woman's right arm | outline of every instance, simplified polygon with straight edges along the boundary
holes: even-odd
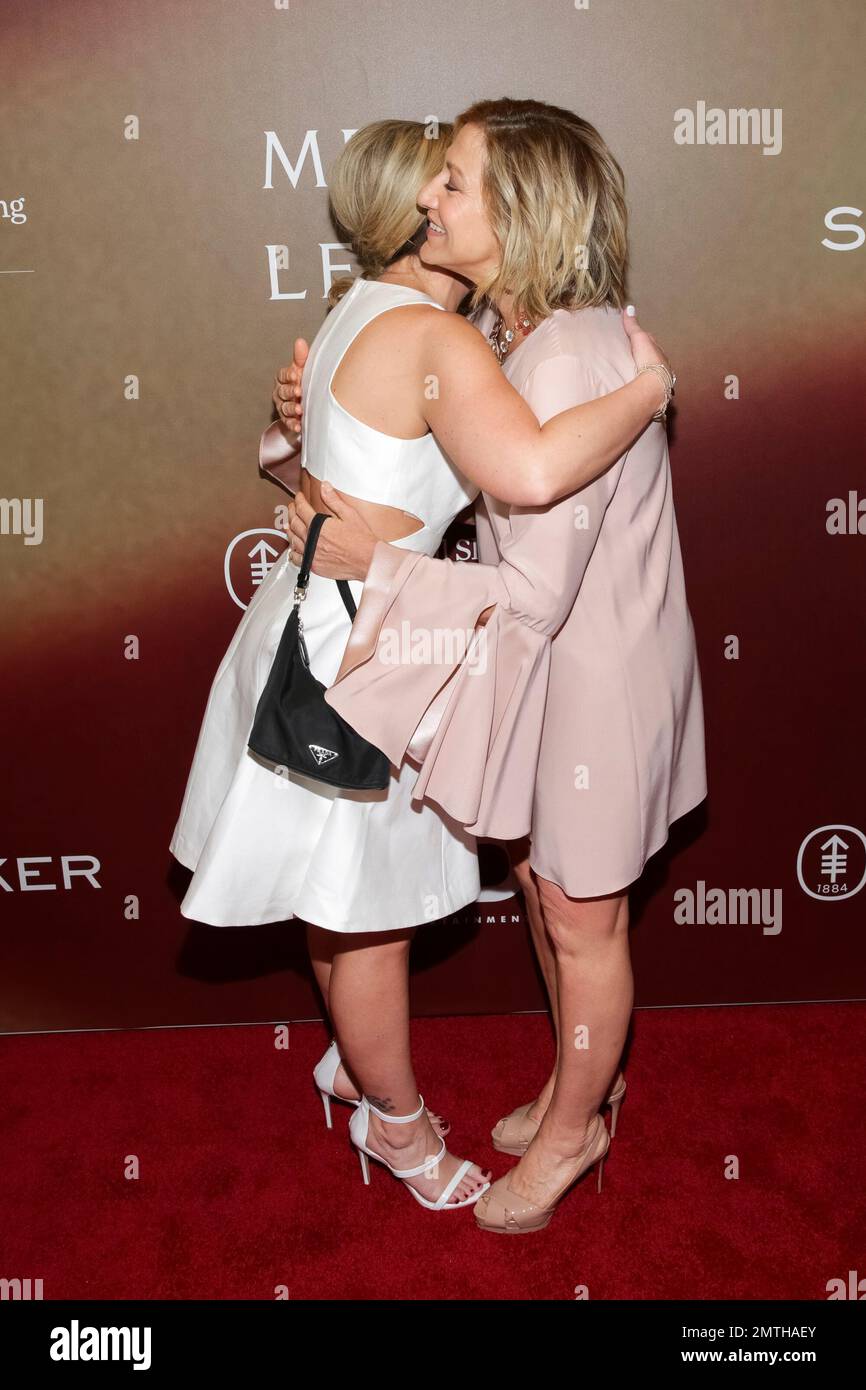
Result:
[[[462,473],[490,495],[514,506],[544,506],[585,486],[625,453],[663,403],[664,390],[656,372],[641,373],[619,389],[555,415],[543,427],[505,376],[478,330],[457,314],[425,314],[423,347],[426,375],[437,383],[433,399],[424,399],[423,412],[438,442]],[[629,336],[642,361],[667,362],[649,335],[624,316]]]

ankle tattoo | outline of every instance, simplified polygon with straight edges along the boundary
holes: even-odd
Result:
[[[375,1096],[365,1092],[367,1101],[379,1110],[389,1114],[393,1110],[394,1106],[391,1098]]]

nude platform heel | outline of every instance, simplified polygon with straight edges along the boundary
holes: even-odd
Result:
[[[610,1136],[601,1113],[597,1113],[591,1123],[581,1150],[582,1158],[578,1172],[557,1195],[549,1206],[540,1206],[514,1192],[509,1185],[510,1173],[499,1179],[480,1198],[475,1211],[476,1221],[480,1229],[503,1234],[521,1234],[544,1229],[549,1223],[557,1207],[568,1190],[598,1161],[599,1165],[597,1191],[601,1191],[604,1159],[610,1144]]]
[[[426,1173],[438,1164],[446,1151],[445,1141],[440,1138],[440,1147],[436,1154],[429,1157],[420,1165],[402,1170],[393,1168],[384,1157],[366,1146],[371,1111],[386,1123],[405,1124],[418,1119],[426,1112],[423,1097],[419,1096],[420,1106],[413,1114],[402,1116],[387,1115],[369,1102],[366,1097],[362,1097],[350,1119],[349,1126],[350,1138],[359,1155],[364,1183],[369,1185],[370,1177],[369,1158],[384,1165],[393,1176],[403,1181],[415,1199],[425,1208],[436,1211],[459,1208],[473,1205],[490,1189],[490,1181],[485,1181],[479,1189],[469,1197],[453,1203],[447,1200],[472,1166],[472,1160],[464,1160],[434,1202],[427,1199],[405,1180]]]
[[[536,1133],[541,1122],[530,1117],[528,1113],[534,1103],[532,1101],[514,1110],[510,1115],[500,1120],[491,1132],[493,1146],[499,1151],[522,1157]],[[622,1071],[618,1071],[615,1081],[603,1104],[611,1107],[611,1124],[610,1135],[611,1139],[615,1136],[618,1114],[627,1090],[626,1082]]]

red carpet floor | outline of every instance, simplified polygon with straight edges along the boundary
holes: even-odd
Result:
[[[379,1166],[366,1189],[346,1135],[348,1108],[340,1105],[329,1133],[309,1075],[328,1038],[321,1024],[291,1025],[289,1051],[275,1050],[271,1026],[20,1036],[0,1039],[4,1102],[0,1278],[43,1278],[45,1299],[272,1299],[281,1284],[293,1299],[573,1299],[575,1286],[586,1285],[591,1299],[826,1299],[827,1280],[866,1270],[865,1166],[862,1117],[866,1062],[863,1006],[853,1004],[643,1011],[636,1013],[626,1071],[629,1088],[598,1196],[594,1172],[572,1189],[545,1232],[511,1239],[478,1231],[471,1211],[427,1213]],[[547,1020],[535,1015],[416,1020],[413,1025],[418,1073],[426,1098],[453,1122],[450,1147],[501,1174],[515,1161],[492,1150],[488,1131],[499,1116],[532,1096],[545,1075],[552,1048]],[[728,1155],[739,1158],[739,1180],[724,1178]],[[136,1181],[123,1176],[131,1154],[141,1166]]]

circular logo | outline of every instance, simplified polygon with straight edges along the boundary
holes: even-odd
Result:
[[[273,566],[282,556],[288,545],[287,532],[265,527],[245,531],[236,536],[227,547],[224,563],[224,571],[226,586],[233,601],[242,609],[246,609],[254,593],[267,576]],[[276,537],[282,543],[275,546],[269,537]]]
[[[819,827],[808,835],[801,844],[797,860],[797,873],[800,886],[808,895],[821,901],[837,901],[854,896],[866,883],[866,837],[857,827],[837,824]]]

